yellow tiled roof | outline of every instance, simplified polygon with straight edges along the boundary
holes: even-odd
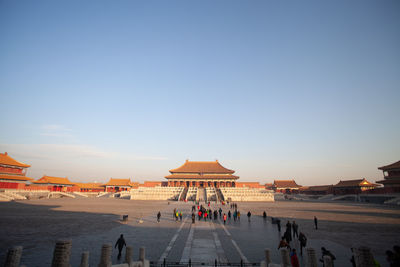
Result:
[[[38,180],[33,182],[33,183],[38,184],[56,184],[69,185],[73,185],[76,184],[71,182],[67,179],[69,178],[55,177],[48,176],[44,176]]]
[[[120,179],[110,178],[110,180],[105,184],[102,186],[132,186],[131,182],[129,178],[127,179]]]
[[[383,170],[398,169],[400,169],[400,161],[397,161],[397,162],[384,166],[378,168],[378,169]]]
[[[368,181],[364,178],[363,179],[347,180],[343,180],[345,181],[340,180],[338,184],[334,185],[334,187],[353,187],[370,186],[379,186],[376,184],[372,183]]]
[[[79,188],[92,189],[105,189],[101,186],[102,184],[100,183],[75,183],[75,186],[76,184]]]
[[[30,165],[22,163],[10,157],[7,152],[3,153],[0,153],[0,164],[8,165],[13,166],[23,167],[25,168],[30,167]]]
[[[223,174],[225,175],[211,174],[205,174],[201,175],[197,174],[185,174],[174,173],[172,174],[164,177],[168,179],[174,178],[181,179],[237,179],[240,177],[229,174],[230,175]]]
[[[215,161],[192,161],[186,160],[186,161],[183,165],[178,168],[170,170],[171,173],[230,173],[234,173],[234,171],[226,168],[221,165],[217,160]]]
[[[0,174],[0,180],[6,180],[27,181],[33,180],[33,178],[25,177],[27,176],[18,175],[14,175]]]
[[[274,180],[274,184],[273,185],[278,188],[300,188],[300,186],[294,181],[296,180]]]

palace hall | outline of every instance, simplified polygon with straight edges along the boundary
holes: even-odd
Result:
[[[214,161],[192,161],[186,160],[186,162],[181,166],[175,169],[169,171],[171,174],[165,177],[168,181],[168,186],[171,187],[181,186],[188,187],[236,187],[236,180],[240,177],[232,175],[235,171],[226,168],[221,165],[218,160]]]

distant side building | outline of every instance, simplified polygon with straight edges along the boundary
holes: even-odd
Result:
[[[103,187],[101,183],[76,183],[75,185],[80,188],[80,192],[104,192],[105,188]]]
[[[377,184],[372,183],[363,178],[364,179],[346,180],[340,180],[339,183],[333,186],[333,192],[335,195],[350,194],[358,194],[365,191],[374,189],[380,186]]]
[[[380,167],[378,169],[383,171],[384,179],[384,180],[377,181],[377,183],[382,184],[383,184],[385,188],[400,188],[400,161],[396,161],[398,162],[392,163],[392,164]]]
[[[51,191],[62,192],[66,192],[79,191],[79,187],[78,187],[67,178],[60,177],[46,176],[46,175],[36,181],[33,181],[33,184],[42,186],[43,188],[47,187],[47,189]]]
[[[33,179],[25,176],[28,168],[30,167],[30,165],[22,163],[10,157],[7,152],[3,153],[0,153],[0,189],[24,189],[27,183],[33,180]]]
[[[276,192],[286,193],[288,194],[293,193],[297,193],[299,190],[301,186],[296,183],[295,180],[274,180],[274,182],[272,185],[272,189]]]
[[[333,185],[320,185],[318,186],[313,186],[301,187],[299,190],[300,193],[310,195],[322,195],[333,194]]]
[[[120,179],[110,178],[110,179],[107,183],[102,185],[105,189],[106,192],[115,192],[126,191],[130,191],[133,186],[133,185],[129,178],[127,179]]]
[[[273,183],[267,183],[264,185],[265,189],[269,190],[273,190]]]

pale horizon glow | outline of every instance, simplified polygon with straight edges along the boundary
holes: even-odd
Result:
[[[305,1],[297,2],[263,1],[105,1],[88,2],[76,1],[0,1],[0,153],[8,152],[12,158],[31,165],[26,175],[37,179],[45,175],[64,177],[76,182],[104,182],[111,178],[130,178],[134,181],[165,181],[170,169],[178,168],[187,159],[195,161],[219,161],[224,167],[234,170],[240,181],[272,182],[276,179],[293,179],[301,185],[335,184],[340,180],[367,178],[372,183],[384,177],[377,168],[400,160],[400,104],[400,1]]]

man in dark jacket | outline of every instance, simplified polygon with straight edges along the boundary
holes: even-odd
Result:
[[[119,261],[121,257],[121,253],[124,246],[126,246],[126,243],[123,237],[123,234],[121,234],[119,239],[117,241],[115,245],[115,249],[118,245],[118,249],[119,253],[118,255],[118,259]]]
[[[300,231],[299,237],[298,237],[300,245],[300,251],[302,256],[302,252],[304,246],[305,249],[307,243],[307,239],[305,235],[301,232]]]
[[[292,226],[293,237],[294,239],[296,235],[298,238],[298,225],[294,222],[296,221],[293,221]]]
[[[287,235],[287,242],[291,242],[292,238],[292,226],[290,222],[288,221],[287,220],[285,235]]]

